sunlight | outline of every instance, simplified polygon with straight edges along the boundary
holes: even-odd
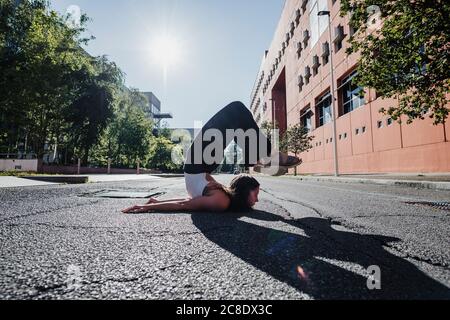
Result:
[[[180,42],[175,38],[168,35],[157,37],[151,44],[151,49],[153,57],[155,63],[161,66],[164,70],[179,63],[181,59],[181,49]]]

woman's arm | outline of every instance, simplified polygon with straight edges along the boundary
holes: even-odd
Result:
[[[210,211],[215,211],[219,212],[224,211],[228,208],[228,204],[227,199],[221,200],[222,197],[214,196],[205,196],[193,199],[178,201],[157,203],[153,203],[139,206],[134,206],[130,208],[126,209],[121,212],[126,213],[142,213],[158,211],[161,212],[174,212],[183,211],[188,212],[205,210]]]
[[[159,200],[156,198],[152,197],[148,200],[147,204],[158,203],[175,202],[177,202],[189,200],[192,198],[181,198],[173,199]]]

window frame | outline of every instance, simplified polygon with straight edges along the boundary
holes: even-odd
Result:
[[[329,90],[323,94],[316,99],[315,109],[316,111],[316,128],[320,127],[332,122],[332,106],[331,93]],[[328,121],[326,121],[326,114],[328,114],[324,111],[327,109],[330,111],[328,112],[329,116]],[[328,100],[328,105],[327,107],[323,107],[323,106]]]

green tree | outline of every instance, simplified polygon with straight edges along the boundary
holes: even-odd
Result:
[[[90,39],[81,37],[87,18],[84,14],[80,21],[80,26],[71,28],[66,25],[64,17],[49,9],[48,1],[40,0],[21,1],[17,6],[17,1],[9,0],[0,0],[0,117],[6,125],[2,125],[0,129],[7,138],[9,145],[13,141],[18,139],[18,133],[22,131],[39,156],[43,155],[45,144],[58,135],[57,131],[64,126],[63,114],[66,107],[76,96],[80,82],[77,76],[80,70],[93,70],[90,66],[90,57],[82,51],[81,44],[87,43]]]
[[[165,137],[161,136],[157,137],[154,137],[151,148],[151,155],[149,163],[150,168],[154,169],[158,169],[164,171],[177,171],[181,170],[181,165],[177,164],[172,161],[172,151],[174,147],[175,149],[175,144],[171,141]]]
[[[123,102],[125,109],[120,113],[112,124],[111,133],[113,141],[113,148],[116,148],[112,153],[112,157],[115,163],[123,166],[134,167],[138,159],[139,159],[143,167],[147,166],[150,158],[150,150],[153,140],[152,130],[153,128],[153,122],[149,119],[147,117],[141,109],[131,104],[129,100]]]
[[[308,129],[304,127],[300,124],[296,124],[296,125],[289,127],[286,132],[281,142],[282,149],[288,152],[292,152],[296,156],[302,152],[307,151],[312,148],[311,141],[315,138],[309,135]],[[297,167],[295,167],[295,175],[297,175]]]
[[[69,138],[72,144],[78,147],[83,164],[88,164],[89,149],[97,143],[103,131],[107,126],[114,114],[114,108],[120,93],[119,90],[123,81],[123,75],[119,68],[113,63],[108,61],[106,57],[102,57],[93,59],[95,73],[82,75],[80,81],[82,85],[81,95],[67,108],[65,120],[69,123]]]
[[[353,80],[361,86],[374,88],[379,96],[386,98],[399,98],[399,105],[381,109],[380,111],[391,116],[395,120],[400,120],[401,115],[406,115],[409,123],[418,118],[423,120],[426,115],[433,119],[435,124],[444,123],[449,114],[448,101],[448,96],[450,84],[449,52],[450,34],[450,2],[442,0],[429,1],[425,0],[400,0],[396,1],[384,0],[341,0],[341,15],[351,14],[350,26],[357,32],[349,37],[350,46],[346,53],[360,52],[361,57],[358,63],[358,74]]]

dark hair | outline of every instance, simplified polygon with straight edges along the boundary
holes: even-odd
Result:
[[[248,204],[248,199],[250,192],[260,186],[259,182],[253,177],[247,174],[241,174],[233,179],[230,184],[229,190],[231,194],[231,203],[229,209],[230,211],[239,212],[245,212],[253,210]]]

